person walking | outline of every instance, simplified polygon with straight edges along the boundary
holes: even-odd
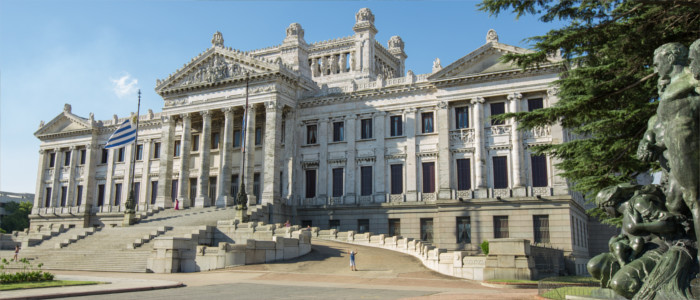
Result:
[[[18,261],[18,254],[20,249],[21,249],[19,245],[16,245],[15,248],[14,256],[13,259],[14,261]]]
[[[349,250],[348,253],[350,256],[350,267],[351,271],[357,271],[355,260],[355,257],[357,254],[358,253],[356,249],[354,250]]]

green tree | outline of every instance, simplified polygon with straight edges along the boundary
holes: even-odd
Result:
[[[29,219],[28,217],[31,211],[33,204],[30,202],[24,202],[20,203],[14,202],[7,202],[4,207],[7,215],[2,218],[2,223],[0,224],[0,228],[6,232],[9,233],[13,231],[19,231],[23,230],[29,226]]]
[[[522,130],[544,125],[559,123],[574,136],[583,138],[565,140],[563,144],[541,146],[534,150],[561,159],[558,167],[576,190],[590,197],[606,186],[629,181],[641,172],[645,172],[658,166],[643,163],[636,158],[637,145],[646,129],[647,121],[656,111],[658,97],[656,83],[657,79],[652,66],[653,52],[658,46],[670,42],[678,42],[688,45],[700,37],[700,2],[693,0],[559,0],[483,0],[477,8],[496,16],[502,12],[514,12],[516,16],[535,15],[543,22],[564,21],[568,24],[544,35],[527,38],[533,46],[535,53],[506,55],[503,59],[525,68],[545,62],[548,56],[558,52],[564,58],[566,67],[557,83],[559,87],[559,102],[554,106],[535,111],[503,115],[504,118],[516,117]],[[600,211],[593,211],[594,215],[600,216]]]

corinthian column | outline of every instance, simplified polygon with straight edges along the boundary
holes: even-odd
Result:
[[[174,117],[170,116],[164,116],[162,122],[162,133],[161,138],[159,171],[158,190],[156,202],[156,206],[159,207],[168,208],[173,206],[172,195],[172,181],[173,159],[174,136],[175,126]]]
[[[253,193],[255,153],[255,133],[256,113],[256,109],[254,105],[250,105],[247,112],[245,128],[244,127],[245,132],[244,136],[245,140],[245,157],[243,158],[245,161],[244,180],[246,192],[250,204],[253,199],[255,200],[254,204],[258,203]]]
[[[209,181],[209,172],[210,164],[209,160],[210,154],[211,126],[211,113],[207,111],[200,112],[203,118],[202,125],[202,132],[200,140],[200,145],[199,149],[201,154],[200,159],[197,194],[195,201],[195,207],[203,207],[210,206],[210,199],[208,195]]]
[[[229,195],[231,190],[231,176],[232,154],[233,119],[233,109],[232,107],[221,109],[225,116],[223,138],[223,149],[220,155],[220,163],[217,181],[218,196],[216,202],[216,206],[219,207],[231,206],[235,202],[233,202],[235,195]]]
[[[192,205],[191,201],[195,199],[189,199],[188,187],[189,187],[190,158],[191,142],[191,116],[188,114],[181,114],[183,130],[182,131],[180,151],[180,162],[178,193],[178,198],[179,204],[183,209]]]
[[[475,138],[474,146],[475,148],[474,152],[475,184],[477,191],[486,188],[485,181],[485,166],[484,147],[485,143],[484,138],[483,107],[485,100],[483,97],[477,97],[470,100],[473,107],[472,111],[474,115],[473,117],[475,126],[474,130]]]
[[[44,204],[42,200],[44,195],[43,189],[44,185],[44,176],[47,157],[47,152],[43,149],[39,149],[39,160],[37,178],[36,183],[34,203],[32,211],[32,214],[38,214],[40,207],[44,207]]]
[[[273,101],[269,101],[265,103],[266,108],[264,141],[263,145],[264,149],[264,157],[263,184],[262,199],[261,203],[265,204],[268,203],[273,204],[280,194],[279,187],[279,183],[281,179],[279,173],[280,168],[278,160],[278,142],[282,133],[280,132],[281,124],[281,118],[277,116],[281,113],[281,108]]]
[[[522,178],[522,160],[521,160],[523,149],[522,140],[520,132],[517,128],[519,123],[513,118],[511,121],[511,141],[512,143],[511,154],[513,165],[513,169],[511,174],[513,174],[513,187],[517,188],[519,187],[523,187]],[[507,96],[509,103],[510,112],[515,113],[519,112],[520,102],[523,96],[519,93],[512,93]],[[524,194],[517,196],[525,196]]]
[[[408,108],[404,111],[405,117],[405,123],[404,134],[406,137],[406,202],[413,202],[418,201],[417,188],[417,168],[416,145],[416,140],[415,136],[416,128],[416,124],[415,120],[416,116],[416,108]]]
[[[441,145],[438,149],[438,184],[439,188],[437,197],[440,199],[451,199],[450,176],[450,161],[449,138],[449,116],[448,103],[445,101],[439,101],[437,107],[437,116],[436,120],[438,132],[438,144]]]
[[[68,185],[66,206],[71,207],[75,205],[75,200],[74,196],[76,183],[75,174],[76,164],[79,151],[77,150],[75,144],[70,147],[69,178]]]

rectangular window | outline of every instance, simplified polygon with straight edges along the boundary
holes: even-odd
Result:
[[[389,232],[389,236],[399,236],[401,235],[401,231],[400,227],[401,227],[400,223],[400,219],[388,219]]]
[[[260,173],[254,173],[253,188],[253,193],[256,197],[257,204],[260,204],[261,202],[261,178]]]
[[[108,161],[108,156],[109,152],[108,149],[102,149],[101,158],[101,164],[106,164]]]
[[[117,150],[117,162],[123,162],[124,160],[125,153],[125,149],[126,148],[122,147],[118,149]]]
[[[536,243],[549,243],[550,241],[549,226],[548,215],[533,215],[534,241]]]
[[[373,136],[372,123],[372,119],[362,119],[361,122],[361,139],[371,139]]]
[[[190,203],[193,203],[196,198],[197,194],[197,178],[190,178],[189,181],[189,199]]]
[[[138,204],[140,199],[140,182],[134,182],[133,185],[133,194],[134,204]]]
[[[102,206],[104,205],[105,195],[105,184],[99,184],[98,187],[98,191],[97,204],[98,206]]]
[[[70,165],[71,155],[71,151],[69,150],[64,152],[64,166],[68,166]]]
[[[365,233],[370,231],[369,223],[369,219],[358,219],[357,222],[358,222],[357,233],[361,233],[359,234]]]
[[[391,177],[391,194],[402,194],[403,192],[403,165],[401,164],[390,165]]]
[[[390,119],[390,136],[394,137],[395,136],[403,136],[402,116],[391,116]]]
[[[55,158],[56,154],[57,153],[53,152],[49,154],[49,167],[52,168],[55,166]]]
[[[469,124],[468,109],[467,107],[456,107],[455,110],[455,120],[456,124],[455,128],[458,129],[469,128]]]
[[[156,199],[158,195],[158,181],[151,181],[151,195],[150,204],[154,205],[156,203]]]
[[[457,233],[457,243],[471,243],[471,227],[470,218],[471,217],[468,216],[464,217],[456,217]]]
[[[254,140],[255,145],[262,145],[262,129],[261,127],[257,127],[256,129],[255,127],[255,142]]]
[[[238,175],[236,174],[237,175],[232,175],[231,182],[231,196],[233,197],[237,197],[238,192],[239,188]]]
[[[241,130],[234,130],[233,135],[233,147],[236,148],[241,147]]]
[[[422,133],[430,133],[434,132],[433,112],[424,112],[426,113],[421,113],[422,125]]]
[[[217,177],[210,177],[209,180],[209,191],[208,195],[210,199],[215,200],[217,196]]]
[[[434,162],[427,162],[422,164],[422,178],[423,182],[422,191],[424,193],[435,193],[435,171]]]
[[[538,98],[534,99],[528,99],[528,111],[532,112],[532,111],[543,108],[543,99],[541,98]]]
[[[138,144],[136,148],[136,160],[140,160],[139,161],[143,159],[143,144]]]
[[[82,204],[83,186],[81,185],[77,185],[76,198],[76,202],[75,200],[76,206],[80,206]]]
[[[120,205],[121,201],[122,191],[122,185],[121,183],[117,183],[115,184],[114,201],[114,205],[116,206]]]
[[[333,182],[333,188],[332,193],[333,197],[341,197],[343,194],[343,168],[336,168],[332,170]]]
[[[372,167],[370,166],[365,166],[361,167],[361,194],[362,196],[371,195],[372,193]]]
[[[532,187],[544,187],[548,186],[547,171],[546,160],[546,156],[542,155],[532,155],[531,158],[532,182]]]
[[[174,142],[174,157],[178,157],[180,156],[181,146],[181,141],[178,140]]]
[[[329,229],[337,229],[335,230],[340,231],[340,220],[329,220]]]
[[[177,179],[173,179],[171,183],[171,201],[174,203],[177,198],[178,194],[178,188],[179,180]]]
[[[283,144],[285,143],[286,129],[286,121],[283,120],[281,126],[281,132],[280,139],[280,143]]]
[[[153,158],[155,159],[159,159],[160,157],[160,142],[154,142],[153,147]]]
[[[491,117],[505,113],[505,105],[504,101],[499,103],[493,103],[490,105],[491,113]],[[491,125],[503,125],[504,121],[499,120],[491,119]]]
[[[502,189],[508,187],[508,179],[507,160],[507,156],[497,156],[493,158],[493,180],[495,189]]]
[[[420,220],[420,224],[421,240],[428,243],[432,243],[433,241],[433,219],[431,218],[421,218]]]
[[[50,207],[51,200],[52,188],[48,187],[46,189],[45,197],[45,202],[44,207]]]
[[[307,144],[316,144],[317,142],[317,126],[315,125],[307,125]]]
[[[315,168],[310,170],[306,170],[306,177],[305,175],[306,183],[305,198],[314,198],[316,195],[316,172]]]
[[[192,135],[192,152],[197,152],[199,149],[199,140],[200,136],[198,135]]]
[[[344,141],[344,122],[334,122],[333,125],[333,141],[335,142]]]
[[[508,216],[494,216],[493,218],[494,234],[494,238],[508,238],[509,236]]]
[[[81,149],[80,152],[80,165],[84,165],[86,162],[86,157],[87,153],[86,149]]]
[[[219,149],[220,141],[220,133],[218,132],[214,132],[211,137],[210,146],[211,147],[210,149],[214,150]]]
[[[470,160],[471,159],[457,159],[457,190],[470,190],[471,188]]]
[[[67,188],[66,186],[62,186],[61,188],[61,192],[60,205],[61,207],[65,207],[66,206],[67,198]]]

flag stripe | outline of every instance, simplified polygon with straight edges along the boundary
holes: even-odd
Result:
[[[107,149],[124,145],[134,141],[135,140],[136,130],[134,126],[132,126],[130,120],[127,119],[122,123],[112,135],[107,142],[104,148]]]

